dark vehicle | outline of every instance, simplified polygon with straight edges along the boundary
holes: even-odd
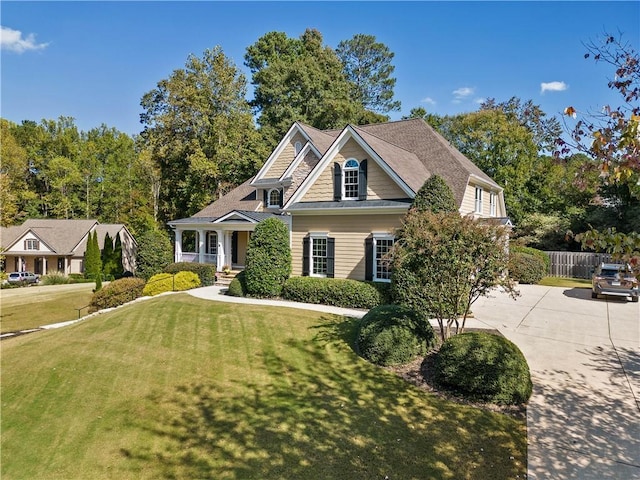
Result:
[[[35,284],[39,282],[39,276],[31,272],[11,272],[7,280],[10,283],[22,283],[20,282],[31,284]]]
[[[639,298],[639,283],[629,266],[621,264],[602,263],[596,269],[592,278],[592,298],[598,298],[599,295],[616,296],[631,297],[632,302],[638,302]]]

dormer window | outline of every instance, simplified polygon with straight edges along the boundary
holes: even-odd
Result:
[[[354,159],[348,159],[343,166],[343,199],[358,199],[358,192],[359,162]]]
[[[281,191],[278,189],[271,189],[268,193],[268,197],[267,208],[277,208],[281,207]]]
[[[24,249],[27,250],[39,250],[39,241],[36,239],[26,239],[24,242]]]
[[[366,200],[367,196],[367,159],[359,161],[353,158],[349,158],[342,165],[336,161],[334,164],[334,201],[353,200]]]
[[[295,153],[296,157],[299,154],[302,149],[302,144],[300,141],[296,141],[294,145]]]

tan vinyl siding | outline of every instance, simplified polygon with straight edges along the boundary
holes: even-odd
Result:
[[[326,233],[335,240],[335,278],[346,278],[360,280],[365,280],[365,239],[373,233],[393,233],[394,229],[400,227],[402,215],[394,214],[359,214],[355,215],[307,216],[292,216],[292,276],[302,276],[303,239],[309,232],[320,233]]]
[[[295,168],[291,175],[292,179],[292,183],[285,191],[284,201],[287,202],[296,191],[312,170],[318,163],[319,159],[313,151],[309,151],[301,162]]]
[[[381,199],[386,200],[390,200],[407,198],[406,193],[400,188],[396,182],[390,178],[374,160],[368,160],[367,165],[367,199],[372,200]]]
[[[333,201],[333,162],[330,162],[311,186],[304,195],[301,201],[303,202],[326,201]]]
[[[296,133],[291,140],[285,147],[268,171],[264,173],[264,178],[280,178],[295,158],[295,143],[299,141],[303,147],[306,142],[305,138],[300,133]]]
[[[367,158],[367,200],[394,199],[399,199],[408,197],[403,190],[383,170],[357,143],[354,139],[350,139],[336,155],[303,197],[302,202],[321,201],[332,201],[334,197],[333,186],[333,177],[334,163],[338,163],[342,167],[347,160],[353,158],[360,162]]]
[[[481,214],[476,214],[475,210],[475,196],[476,184],[469,183],[466,188],[462,203],[461,210],[461,215],[473,214],[484,217],[491,217],[490,206],[490,195],[492,191],[491,189],[481,186],[483,190],[482,197],[482,210]],[[504,205],[503,196],[499,191],[495,190],[493,191],[496,195],[496,217],[502,217],[506,216]]]

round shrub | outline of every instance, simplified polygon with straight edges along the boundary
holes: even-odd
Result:
[[[244,270],[234,277],[229,285],[227,293],[229,296],[242,297],[246,296],[246,290],[245,277]]]
[[[268,218],[257,225],[249,243],[246,256],[246,263],[245,274],[247,295],[257,297],[276,297],[280,295],[284,284],[291,272],[291,255],[289,241],[289,230],[285,223],[276,218]]]
[[[551,270],[551,260],[548,254],[541,250],[531,247],[516,245],[511,244],[509,248],[511,253],[515,252],[520,253],[524,253],[536,256],[540,258],[544,262],[545,266],[545,276],[549,274]]]
[[[197,274],[193,272],[187,272],[183,271],[174,275],[167,273],[156,274],[149,279],[142,292],[143,296],[154,296],[164,292],[175,291],[182,291],[192,289],[200,286],[200,280]]]
[[[107,308],[112,308],[129,302],[141,296],[145,283],[144,279],[138,278],[123,278],[109,283],[107,286],[94,293],[91,300],[89,308],[90,313]]]
[[[544,261],[539,256],[518,252],[511,252],[508,265],[510,277],[522,284],[538,284],[542,278],[546,276],[547,269]]]
[[[409,308],[395,305],[381,305],[370,310],[361,320],[357,339],[357,346],[360,353],[363,357],[373,363],[383,366],[405,364],[413,360],[419,355],[425,355],[429,348],[435,345],[435,334],[430,324],[421,320],[417,314]]]
[[[517,346],[504,337],[483,332],[469,332],[454,336],[445,341],[437,354],[434,367],[434,380],[440,387],[473,400],[479,400],[499,404],[518,404],[526,402],[532,394],[532,384],[528,365],[524,356]]]
[[[215,265],[203,264],[188,262],[180,262],[176,263],[173,263],[164,268],[163,272],[168,273],[175,274],[182,271],[188,271],[196,273],[200,280],[202,286],[207,286],[214,285],[216,280],[216,269]]]

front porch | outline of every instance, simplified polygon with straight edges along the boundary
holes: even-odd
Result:
[[[216,271],[221,272],[227,267],[234,270],[240,270],[244,268],[246,260],[246,253],[251,231],[225,230],[208,230],[202,229],[192,230],[176,228],[175,233],[175,245],[174,262],[191,262],[215,265]]]

